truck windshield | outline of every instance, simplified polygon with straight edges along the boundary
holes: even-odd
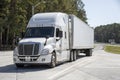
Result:
[[[46,36],[53,37],[54,35],[54,27],[34,27],[32,28],[28,28],[26,31],[24,38],[31,38],[44,37],[48,37]]]

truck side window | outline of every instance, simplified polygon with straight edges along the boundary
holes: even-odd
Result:
[[[59,37],[59,30],[60,29],[56,28],[56,37]]]
[[[65,31],[65,40],[67,38],[66,33]]]

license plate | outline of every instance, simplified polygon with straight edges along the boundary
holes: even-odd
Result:
[[[26,56],[25,59],[26,62],[30,62],[30,57]]]

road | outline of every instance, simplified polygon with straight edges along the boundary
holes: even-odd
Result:
[[[108,53],[104,51],[103,52],[104,44],[97,44],[94,46],[96,46],[93,52],[93,56],[89,57],[85,57],[84,55],[80,55],[79,59],[73,62],[66,62],[57,66],[54,68],[50,68],[46,66],[32,66],[21,68],[16,68],[14,64],[13,65],[12,56],[12,51],[1,51],[0,54],[0,80],[120,80],[120,55]]]

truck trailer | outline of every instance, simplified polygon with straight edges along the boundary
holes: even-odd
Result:
[[[84,22],[74,15],[70,14],[63,13],[59,12],[53,12],[49,13],[38,13],[32,16],[28,23],[24,37],[19,41],[17,46],[14,50],[13,55],[13,60],[17,68],[18,67],[23,67],[24,65],[43,64],[47,64],[51,67],[55,67],[58,63],[66,61],[70,61],[71,62],[76,60],[79,53],[81,53],[81,52],[86,54],[86,56],[92,56],[92,50],[94,47],[94,29],[90,27]]]

